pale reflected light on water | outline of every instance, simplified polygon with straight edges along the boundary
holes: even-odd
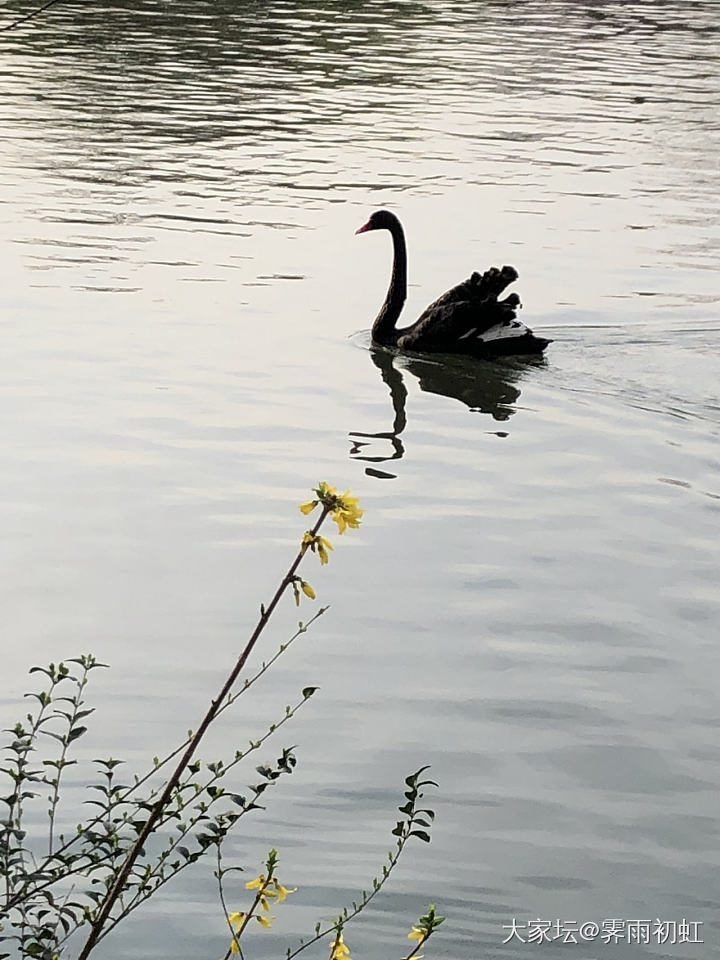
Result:
[[[275,955],[366,887],[385,856],[404,775],[427,762],[440,785],[434,841],[409,853],[384,898],[348,938],[358,958],[402,956],[408,926],[433,900],[448,916],[432,957],[522,958],[538,948],[505,938],[512,919],[701,921],[705,944],[544,944],[544,958],[720,957],[718,770],[718,446],[720,190],[720,10],[715,2],[475,2],[175,3],[57,4],[38,20],[0,36],[1,190],[3,398],[1,489],[4,635],[2,726],[21,715],[27,667],[90,650],[113,668],[97,682],[95,727],[83,756],[122,755],[138,769],[192,726],[304,528],[296,505],[320,478],[354,489],[368,509],[364,524],[311,579],[330,611],[203,753],[245,744],[310,682],[322,688],[287,735],[298,747],[298,769],[227,855],[253,872],[272,842],[282,850],[284,879],[301,888],[256,955]],[[368,330],[390,280],[391,252],[386,237],[356,238],[353,231],[378,207],[391,207],[407,226],[410,282],[406,320],[475,268],[514,263],[527,324],[555,340],[541,362],[469,366],[370,350]],[[199,871],[103,945],[98,956],[221,956],[226,942],[210,871]],[[278,619],[273,646],[298,620],[290,608]]]

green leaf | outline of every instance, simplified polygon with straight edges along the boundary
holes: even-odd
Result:
[[[43,731],[44,735],[48,736],[64,744],[65,742],[65,737],[50,731]]]
[[[88,727],[82,726],[78,726],[73,728],[69,731],[68,738],[68,743],[70,743],[77,739],[87,732]]]
[[[417,830],[413,830],[409,832],[409,836],[415,836],[427,843],[431,842],[431,836],[425,831]]]

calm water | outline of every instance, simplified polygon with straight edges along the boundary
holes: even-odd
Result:
[[[384,960],[407,952],[409,925],[433,899],[449,917],[428,958],[720,958],[718,467],[720,287],[720,9],[716,2],[431,1],[119,3],[57,6],[21,29],[0,34],[2,312],[1,526],[3,635],[2,726],[22,714],[27,667],[90,650],[113,668],[95,682],[96,720],[83,756],[124,756],[135,769],[181,737],[211,695],[305,527],[295,505],[320,478],[355,490],[368,510],[361,530],[339,541],[330,566],[307,574],[332,610],[218,732],[205,757],[245,744],[310,682],[323,689],[275,745],[297,744],[298,767],[269,810],[228,846],[228,856],[254,873],[271,843],[281,848],[283,881],[300,886],[271,933],[257,936],[255,956],[282,956],[285,943],[357,895],[385,857],[404,775],[429,762],[439,784],[434,842],[409,851],[383,899],[347,937],[355,960]],[[473,269],[510,262],[519,269],[524,321],[555,340],[544,363],[465,367],[371,354],[368,330],[390,277],[388,236],[353,236],[373,208],[392,207],[406,224],[411,255],[407,319]],[[221,957],[227,940],[208,868],[185,880],[103,945],[98,957]],[[700,922],[703,944],[504,943],[512,918],[585,922],[613,918]],[[297,620],[294,607],[276,619],[266,656]],[[30,7],[13,1],[4,22]]]

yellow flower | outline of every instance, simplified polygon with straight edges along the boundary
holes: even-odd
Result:
[[[318,504],[319,500],[313,500],[300,504],[299,508],[303,514],[307,515],[313,511]]]
[[[351,491],[347,490],[342,496],[336,498],[336,504],[332,512],[333,520],[337,523],[339,533],[343,534],[348,527],[356,529],[364,512],[359,506],[357,497],[350,496]]]
[[[236,933],[240,931],[247,915],[243,912],[239,911],[237,912],[230,913],[228,918]],[[236,954],[240,953],[240,947],[237,938],[233,937],[231,944],[231,953]]]
[[[337,938],[331,946],[331,951],[329,960],[351,960],[349,949],[344,942],[342,933],[339,933]]]
[[[332,543],[324,537],[314,534],[310,531],[305,531],[301,545],[301,554],[304,554],[309,547],[312,551],[318,554],[321,564],[326,564],[329,558],[327,551],[334,549]]]
[[[267,916],[257,915],[255,918],[259,924],[265,928],[271,929],[272,923],[275,918],[274,916]]]
[[[277,879],[273,878],[272,882],[275,888],[275,891],[268,891],[268,895],[276,896],[278,904],[279,903],[283,902],[289,894],[296,892],[297,888],[288,888],[282,885]]]
[[[253,880],[245,883],[246,889],[260,889],[265,886],[267,881],[265,875],[260,875]]]
[[[301,588],[303,592],[308,598],[312,599],[316,599],[316,594],[314,588],[307,582],[301,579]],[[277,886],[277,881],[274,881],[276,884]]]
[[[422,943],[426,939],[427,935],[427,931],[415,926],[414,925],[412,929],[408,936],[409,939],[414,939],[418,940]]]
[[[315,541],[317,546],[317,550],[321,564],[322,565],[327,564],[329,559],[327,551],[334,549],[332,543],[322,536],[316,536]]]
[[[339,499],[344,503],[346,508],[352,510],[357,510],[360,508],[358,506],[359,498],[351,496],[351,489],[347,489],[342,495]]]

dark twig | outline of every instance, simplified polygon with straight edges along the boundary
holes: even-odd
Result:
[[[47,0],[47,2],[40,7],[28,14],[18,19],[7,25],[0,27],[0,32],[9,30],[37,16],[51,6],[60,1],[61,0]]]
[[[217,711],[216,718],[228,708],[255,683],[259,680],[289,647],[321,616],[329,609],[329,605],[322,607],[306,622],[300,624],[294,634],[281,644],[277,652],[263,664],[252,677],[246,679],[241,689],[231,695]],[[159,770],[184,751],[192,739],[192,734],[147,773],[139,778],[118,795],[116,802],[118,806],[126,802],[137,789],[155,775]],[[17,893],[9,895],[9,871],[5,870],[8,887],[6,909],[19,906],[26,897],[53,886],[59,878],[53,874],[43,881],[30,884],[28,879]],[[62,844],[55,852],[53,858],[47,858],[40,864],[41,872],[51,860],[58,860],[82,838],[83,834],[77,834]],[[85,834],[103,821],[106,815],[104,811],[85,824]],[[62,877],[66,878],[83,870],[83,866],[78,865],[63,873]]]
[[[77,960],[86,960],[98,940],[109,917],[111,910],[122,893],[133,866],[166,807],[183,773],[205,733],[217,715],[234,685],[258,639],[262,633],[284,592],[294,581],[294,576],[306,550],[304,544],[281,582],[267,608],[261,606],[261,615],[252,634],[229,676],[211,705],[162,792],[124,862],[99,907],[97,915],[92,922],[90,934]],[[331,508],[325,505],[319,518],[310,533],[314,538]]]

